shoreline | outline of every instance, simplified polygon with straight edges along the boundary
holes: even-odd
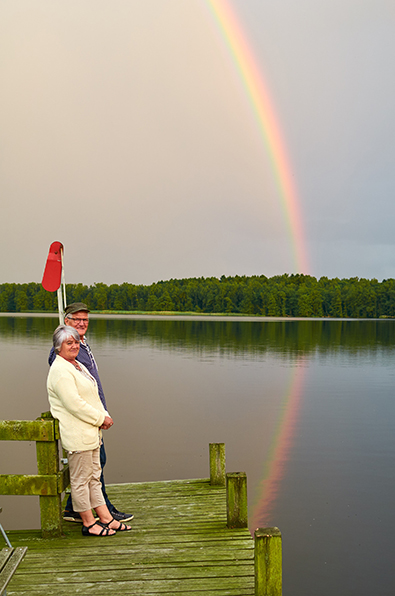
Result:
[[[90,311],[90,319],[117,319],[152,320],[163,320],[188,321],[192,320],[197,321],[206,321],[210,320],[215,321],[244,322],[275,322],[328,321],[390,321],[395,319],[389,317],[375,318],[343,318],[321,317],[275,317],[259,315],[230,314],[218,313],[206,313],[208,314],[190,312],[186,313],[158,312],[135,313],[107,311]],[[59,318],[58,313],[40,312],[0,312],[0,317],[11,317],[26,318],[30,317],[39,318]]]

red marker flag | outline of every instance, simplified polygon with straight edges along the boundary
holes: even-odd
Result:
[[[59,242],[53,242],[50,247],[42,281],[42,285],[45,290],[51,292],[58,290],[61,284],[62,266],[62,256],[61,251],[63,251],[63,245]]]
[[[42,280],[42,285],[45,290],[50,292],[57,291],[59,318],[61,325],[64,321],[64,316],[63,305],[66,306],[66,289],[64,276],[63,257],[64,248],[62,243],[58,242],[53,242],[50,247]],[[63,285],[63,297],[62,294],[62,290],[61,285]]]

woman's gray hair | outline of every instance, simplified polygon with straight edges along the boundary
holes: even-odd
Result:
[[[59,355],[63,342],[72,337],[80,343],[80,337],[76,329],[70,326],[66,325],[59,325],[55,330],[53,336],[53,345],[55,353]]]

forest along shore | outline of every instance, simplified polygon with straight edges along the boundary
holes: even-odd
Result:
[[[91,286],[80,284],[66,284],[68,303],[81,301],[87,304],[92,311],[142,314],[149,313],[175,313],[236,315],[249,315],[269,317],[298,317],[365,318],[395,318],[395,279],[389,279],[381,281],[356,278],[343,279],[322,277],[318,280],[311,276],[299,274],[293,275],[284,274],[270,278],[263,276],[241,276],[214,278],[192,278],[157,282],[147,286],[128,283],[107,285],[103,283],[97,283]],[[57,312],[57,292],[46,292],[39,283],[32,282],[24,284],[5,283],[0,285],[0,312]]]

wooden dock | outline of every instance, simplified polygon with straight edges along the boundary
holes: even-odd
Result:
[[[254,577],[254,541],[247,528],[227,528],[226,486],[212,486],[209,479],[108,485],[109,497],[121,511],[133,511],[132,531],[105,538],[82,537],[80,524],[64,522],[65,538],[42,539],[40,530],[7,532],[13,546],[29,546],[26,555],[7,589],[8,596],[25,595],[59,596],[82,595],[163,595],[190,596],[196,593],[202,596],[246,596],[255,594]]]
[[[120,510],[133,512],[132,531],[105,537],[82,537],[80,524],[61,522],[61,498],[69,483],[68,461],[59,458],[59,423],[48,413],[44,413],[35,421],[0,421],[0,440],[36,441],[38,475],[0,475],[0,494],[39,496],[40,501],[41,529],[34,531],[16,531],[7,533],[13,547],[27,547],[24,560],[17,568],[7,588],[8,595],[51,596],[122,594],[153,596],[157,594],[183,596],[198,594],[202,596],[282,596],[282,557],[281,532],[276,528],[263,528],[255,531],[253,540],[248,530],[247,479],[244,472],[226,473],[224,443],[209,443],[210,479],[182,480],[114,485],[108,486],[108,494]],[[5,582],[9,580],[8,568],[2,566],[0,572]],[[5,559],[11,555],[7,550],[0,553]]]

